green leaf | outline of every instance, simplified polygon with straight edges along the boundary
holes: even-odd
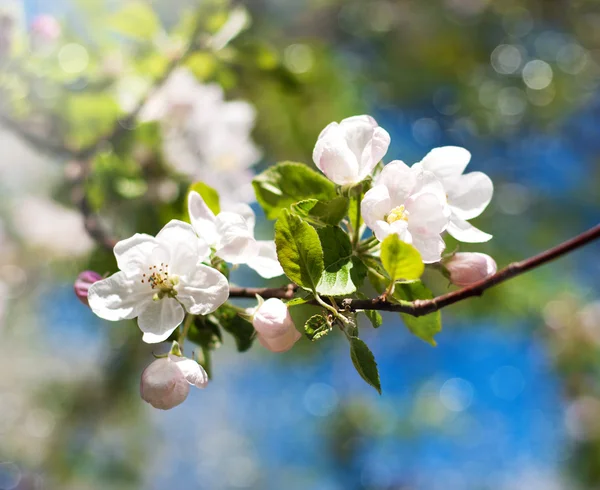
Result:
[[[150,5],[143,1],[129,1],[108,19],[108,25],[115,31],[120,34],[139,40],[150,40],[159,32],[161,25],[158,17]]]
[[[193,191],[197,192],[203,199],[211,211],[216,215],[220,213],[220,200],[218,192],[216,190],[204,183],[199,181],[194,183],[190,185],[186,194],[186,197],[184,205],[185,207],[185,213],[187,216],[187,202],[189,193]]]
[[[374,310],[363,310],[363,312],[370,321],[373,327],[374,328],[378,328],[382,325],[383,321],[381,314],[378,311]]]
[[[387,273],[383,267],[379,259],[371,256],[362,255],[361,259],[364,265],[367,269],[367,276],[374,289],[380,294],[386,291],[391,281],[390,280]]]
[[[424,316],[416,317],[402,312],[400,315],[408,329],[415,335],[433,346],[437,345],[433,336],[442,330],[441,315],[440,310]],[[433,298],[433,293],[420,281],[413,281],[415,282],[401,283],[396,285],[393,295],[390,299],[402,304],[402,302],[411,302],[420,299],[429,299]]]
[[[291,210],[303,218],[320,225],[330,225],[334,226],[338,225],[343,218],[348,214],[348,209],[349,201],[347,197],[340,196],[328,201],[320,201],[313,199],[304,200],[291,205]]]
[[[288,278],[299,286],[311,291],[315,291],[324,269],[323,250],[316,230],[300,218],[284,210],[275,225],[275,240],[278,259]]]
[[[351,277],[353,282],[357,289],[361,287],[364,283],[364,281],[367,276],[368,269],[364,263],[360,258],[356,256],[352,256],[352,262]]]
[[[306,337],[311,341],[315,341],[328,334],[331,330],[327,322],[325,316],[318,314],[314,315],[308,319],[304,326],[305,332]]]
[[[294,298],[286,302],[286,305],[289,307],[297,306],[305,304],[311,301],[314,297],[315,296],[309,295],[307,297],[301,298],[300,297]]]
[[[219,326],[219,320],[211,314],[207,316],[196,316],[192,325],[188,333],[188,339],[198,345],[210,350],[214,350],[220,346],[222,342],[222,335]]]
[[[236,308],[228,304],[225,304],[219,308],[216,312],[212,314],[217,320],[220,327],[234,337],[238,351],[241,352],[248,350],[250,348],[255,337],[255,331],[251,323],[239,316]]]
[[[400,279],[409,280],[419,279],[424,271],[424,265],[421,256],[415,247],[402,241],[396,234],[390,234],[382,243],[380,256],[383,266],[393,282]]]
[[[314,171],[304,164],[291,162],[284,162],[271,167],[254,179],[253,184],[258,202],[263,208],[268,219],[277,219],[283,210],[293,204],[307,199],[330,200],[336,197],[336,185],[321,174]]]
[[[339,227],[328,226],[318,230],[318,234],[323,252],[324,260],[324,270],[317,286],[317,293],[328,296],[339,296],[352,294],[357,289],[353,282],[351,272],[353,267],[352,256],[352,248],[350,240],[347,234]]]
[[[359,374],[368,384],[372,386],[381,394],[380,380],[376,362],[372,353],[366,344],[359,338],[354,337],[350,339],[350,353],[353,364]]]

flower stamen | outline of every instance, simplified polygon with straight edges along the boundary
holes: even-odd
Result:
[[[389,225],[397,221],[402,220],[408,222],[408,218],[409,214],[404,205],[400,205],[392,209],[389,214],[386,215],[385,219]]]

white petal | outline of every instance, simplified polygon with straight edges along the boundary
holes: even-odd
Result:
[[[440,202],[439,198],[435,194],[423,193],[410,198],[406,203],[406,209],[408,212],[408,227],[411,234],[428,235],[438,235],[447,227],[449,219],[449,215],[447,207]]]
[[[285,335],[274,338],[267,338],[262,335],[257,334],[257,338],[262,345],[269,350],[276,353],[284,352],[290,350],[293,346],[301,337],[300,332],[294,328],[288,331]]]
[[[238,214],[242,216],[246,221],[251,232],[253,233],[254,231],[256,220],[256,216],[254,212],[251,207],[247,204],[243,203],[237,203],[233,204],[222,206],[222,210]]]
[[[180,325],[184,318],[185,312],[179,303],[173,298],[167,297],[157,301],[151,301],[146,308],[138,317],[138,325],[144,334],[143,341],[147,343],[157,343],[166,340],[176,328]]]
[[[412,236],[408,228],[408,223],[403,220],[399,220],[394,222],[390,226],[390,234],[394,233],[398,235],[401,240],[407,243],[412,244]]]
[[[480,230],[469,223],[453,215],[447,228],[448,233],[458,240],[467,243],[481,243],[489,241],[493,236]]]
[[[317,142],[313,151],[313,160],[316,166],[331,180],[337,184],[342,185],[350,184],[358,182],[358,178],[359,164],[356,156],[348,146],[345,137],[345,133],[337,123],[333,123],[324,129]]]
[[[180,370],[189,384],[201,388],[205,388],[208,383],[208,376],[204,369],[194,360],[169,354],[169,358]]]
[[[148,258],[153,250],[157,245],[155,238],[146,234],[136,234],[127,239],[119,241],[114,248],[114,253],[119,269],[129,274],[133,274],[140,270],[145,269],[148,264]]]
[[[177,220],[172,220],[156,235],[156,240],[160,243],[161,247],[168,251],[168,257],[164,259],[169,266],[169,272],[172,274],[183,274],[192,266],[199,261],[203,260],[209,256],[210,251],[206,243],[198,238],[194,230],[190,224]]]
[[[377,185],[383,185],[388,188],[390,199],[390,207],[388,211],[392,208],[403,204],[413,191],[417,182],[418,174],[410,169],[404,162],[396,160],[385,165],[377,181]]]
[[[390,143],[390,136],[383,128],[379,127],[375,119],[367,115],[345,118],[340,124],[340,128],[344,131],[346,142],[348,146],[355,156],[359,166],[356,181],[361,181],[371,174],[373,169],[386,154]]]
[[[391,227],[385,220],[379,220],[375,222],[372,228],[371,228],[375,236],[381,243],[384,239],[392,233]]]
[[[424,263],[433,263],[441,260],[441,255],[445,248],[445,243],[439,235],[433,236],[417,235],[413,235],[413,244],[420,253]]]
[[[361,204],[361,211],[362,217],[365,223],[370,229],[375,230],[376,223],[380,220],[383,220],[385,216],[392,208],[388,188],[384,185],[376,185],[366,192]]]
[[[205,315],[214,311],[228,299],[229,295],[229,285],[225,276],[218,271],[202,264],[198,264],[189,274],[180,278],[180,283],[178,287],[178,299],[184,306],[189,313],[197,315]]]
[[[446,146],[431,150],[423,159],[420,163],[423,169],[434,173],[436,177],[444,182],[446,178],[455,177],[461,175],[470,161],[471,155],[469,151],[463,148],[454,146]]]
[[[202,239],[210,246],[215,246],[218,240],[218,236],[216,228],[216,218],[213,212],[208,207],[203,199],[198,193],[193,191],[189,193],[188,202],[188,211],[191,223],[198,236]]]
[[[416,171],[417,176],[416,179],[416,183],[413,191],[414,195],[424,193],[435,194],[443,205],[446,205],[447,201],[446,190],[441,181],[431,172],[422,170],[420,171]]]
[[[264,278],[268,279],[280,276],[284,274],[284,272],[278,260],[274,241],[257,241],[258,249],[258,254],[249,260],[246,264]]]
[[[480,215],[492,199],[493,191],[493,184],[490,178],[485,174],[481,172],[472,172],[458,177],[449,181],[450,184],[447,189],[448,197],[448,202],[455,214],[459,217],[466,220],[474,218]]]
[[[104,319],[111,321],[115,321],[134,318],[139,315],[152,300],[152,292],[148,284],[142,284],[139,277],[129,277],[123,272],[118,272],[113,275],[103,280],[98,281],[91,285],[88,292],[88,298],[89,306],[95,314]]]
[[[219,236],[216,249],[217,255],[226,261],[235,264],[244,263],[258,253],[258,248],[252,232],[248,224],[243,217],[237,214],[228,212],[223,212],[218,215],[216,220],[217,232]]]

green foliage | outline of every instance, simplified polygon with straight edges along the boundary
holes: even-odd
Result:
[[[381,249],[381,261],[392,282],[394,282],[400,279],[409,280],[419,279],[424,271],[424,265],[420,255],[415,247],[400,240],[396,234],[391,234],[382,242]]]
[[[255,337],[255,331],[251,323],[239,315],[237,310],[233,305],[225,304],[218,309],[213,315],[218,321],[220,327],[234,337],[238,351],[243,352],[250,348]]]
[[[291,205],[291,209],[294,213],[313,224],[320,226],[330,225],[335,226],[339,224],[342,219],[348,214],[349,199],[343,196],[339,196],[329,201],[319,201],[316,199],[308,199]]]
[[[437,345],[433,337],[442,330],[441,317],[441,313],[437,311],[424,316],[416,317],[408,314],[402,313],[400,315],[408,329],[415,335],[433,346]],[[412,281],[414,282],[400,283],[396,285],[393,296],[390,299],[399,303],[406,302],[411,302],[420,299],[429,299],[433,298],[433,293],[420,281]]]
[[[357,288],[353,282],[351,273],[354,265],[352,259],[352,248],[349,237],[340,227],[328,226],[318,230],[318,234],[320,241],[324,259],[324,270],[317,286],[317,293],[327,296],[340,296],[352,294]]]
[[[214,189],[206,184],[202,182],[195,182],[188,188],[184,205],[185,209],[184,214],[187,215],[187,202],[189,193],[193,191],[197,192],[203,199],[211,211],[216,215],[220,213],[220,201],[218,192]]]
[[[313,298],[312,294],[308,296],[303,298],[299,297],[298,298],[294,298],[286,302],[286,306],[290,307],[302,305],[307,303],[313,299]]]
[[[365,314],[365,315],[369,320],[374,328],[378,328],[382,325],[383,321],[381,314],[378,311],[374,310],[364,310],[361,312]]]
[[[308,339],[312,341],[316,341],[329,333],[331,329],[326,319],[323,315],[317,314],[309,318],[306,322],[304,326],[305,334]]]
[[[275,225],[275,240],[278,259],[287,277],[301,287],[308,290],[315,291],[324,269],[324,259],[318,234],[314,228],[300,218],[284,210]]]
[[[112,15],[108,20],[108,24],[110,28],[119,34],[141,41],[150,41],[159,32],[161,25],[157,15],[149,4],[141,0],[126,2],[124,6]]]
[[[350,340],[350,353],[352,362],[358,373],[366,382],[377,390],[380,395],[381,393],[381,388],[379,374],[376,362],[374,356],[366,344],[360,339],[356,337],[352,337]]]
[[[256,177],[253,182],[257,200],[264,210],[268,219],[277,219],[283,210],[300,201],[310,199],[323,200],[327,201],[336,197],[336,187],[330,180],[301,163],[284,162],[271,167]]]
[[[207,316],[196,316],[193,323],[188,332],[188,339],[192,342],[202,347],[210,350],[214,350],[220,347],[223,341],[219,320],[213,315],[209,315]]]

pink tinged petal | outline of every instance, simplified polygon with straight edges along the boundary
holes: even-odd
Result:
[[[255,312],[252,321],[254,327],[258,334],[267,339],[274,339],[285,336],[289,332],[296,329],[286,304],[279,299],[274,298],[270,298],[260,305]]]
[[[101,275],[94,271],[87,270],[80,273],[74,283],[74,291],[77,297],[84,305],[89,306],[88,301],[88,292],[91,285],[103,279]]]
[[[390,211],[392,207],[388,188],[384,185],[376,185],[366,192],[361,204],[361,212],[364,222],[370,229],[374,230],[377,221],[385,219],[386,214]]]
[[[402,205],[411,194],[417,184],[418,174],[410,169],[404,162],[396,160],[385,165],[377,181],[377,186],[383,185],[388,189],[390,200],[390,207],[387,211],[394,207]]]
[[[493,184],[490,178],[485,174],[481,172],[474,172],[459,176],[457,179],[452,179],[452,185],[448,187],[448,202],[451,207],[454,214],[460,218],[466,220],[474,218],[480,215],[491,201],[493,193]]]
[[[141,284],[141,277],[129,277],[123,272],[118,272],[104,280],[98,281],[91,285],[88,291],[88,302],[91,309],[96,315],[106,320],[113,321],[117,321],[125,319],[131,319],[139,315],[152,301],[152,291],[148,284]]]
[[[226,261],[235,264],[245,263],[258,253],[258,247],[254,238],[253,233],[245,219],[241,216],[237,214],[228,212],[223,212],[218,215],[216,220],[217,232],[219,239],[217,243],[216,250],[217,255]]]
[[[337,184],[342,185],[350,184],[358,182],[359,163],[356,156],[348,146],[345,138],[345,134],[341,127],[335,123],[332,123],[321,133],[313,151],[313,160],[316,166],[331,180]]]
[[[497,272],[497,265],[493,258],[488,255],[480,253],[456,253],[447,261],[444,264],[450,275],[450,279],[453,284],[460,286],[465,287],[491,276]]]
[[[344,131],[344,136],[348,147],[354,155],[358,164],[356,182],[362,181],[371,173],[373,169],[386,153],[390,143],[390,136],[384,129],[379,127],[375,119],[367,115],[345,118],[340,124],[340,128]]]
[[[198,236],[210,246],[214,246],[218,240],[218,236],[216,228],[216,218],[213,212],[208,207],[200,195],[196,191],[191,191],[188,197],[188,212],[192,226]]]
[[[278,260],[274,241],[257,241],[258,249],[258,254],[247,262],[247,265],[258,273],[261,277],[268,279],[280,276],[284,274],[284,272]]]
[[[493,236],[478,229],[466,221],[452,215],[447,229],[448,233],[458,240],[467,243],[481,243],[489,241]]]
[[[136,273],[141,270],[146,269],[148,263],[148,259],[153,249],[157,246],[157,242],[155,238],[146,234],[136,234],[129,238],[118,242],[114,248],[114,253],[119,269],[131,275]]]
[[[413,244],[420,253],[424,263],[434,263],[441,260],[441,255],[445,248],[445,243],[439,235],[430,236],[422,235],[413,235]]]
[[[425,193],[409,198],[406,204],[406,209],[408,213],[408,228],[412,235],[439,235],[447,226],[449,220],[447,210],[435,194]]]
[[[447,178],[459,176],[463,173],[470,160],[471,156],[470,152],[464,148],[453,146],[446,146],[431,150],[423,159],[420,163],[423,169],[434,173],[443,183]]]
[[[138,326],[144,334],[142,340],[147,343],[158,343],[167,339],[176,328],[180,325],[184,318],[185,314],[184,309],[174,298],[166,297],[160,300],[150,302],[144,310],[138,317]]]
[[[208,383],[208,376],[205,370],[194,360],[169,354],[169,358],[181,372],[188,383],[202,389],[205,388]]]
[[[189,313],[196,315],[205,315],[213,312],[227,300],[229,296],[229,285],[225,276],[218,271],[202,264],[197,264],[194,269],[186,275],[180,278],[180,283],[177,289],[178,293],[177,298],[184,306]]]
[[[180,368],[168,358],[160,358],[151,363],[143,372],[141,376],[140,387],[140,394],[143,400],[150,404],[157,409],[168,410],[184,402],[189,393],[190,386]]]
[[[275,353],[279,353],[284,352],[290,350],[297,341],[301,338],[301,334],[295,328],[291,330],[284,335],[276,338],[267,338],[262,335],[257,335],[258,340],[262,346]]]

